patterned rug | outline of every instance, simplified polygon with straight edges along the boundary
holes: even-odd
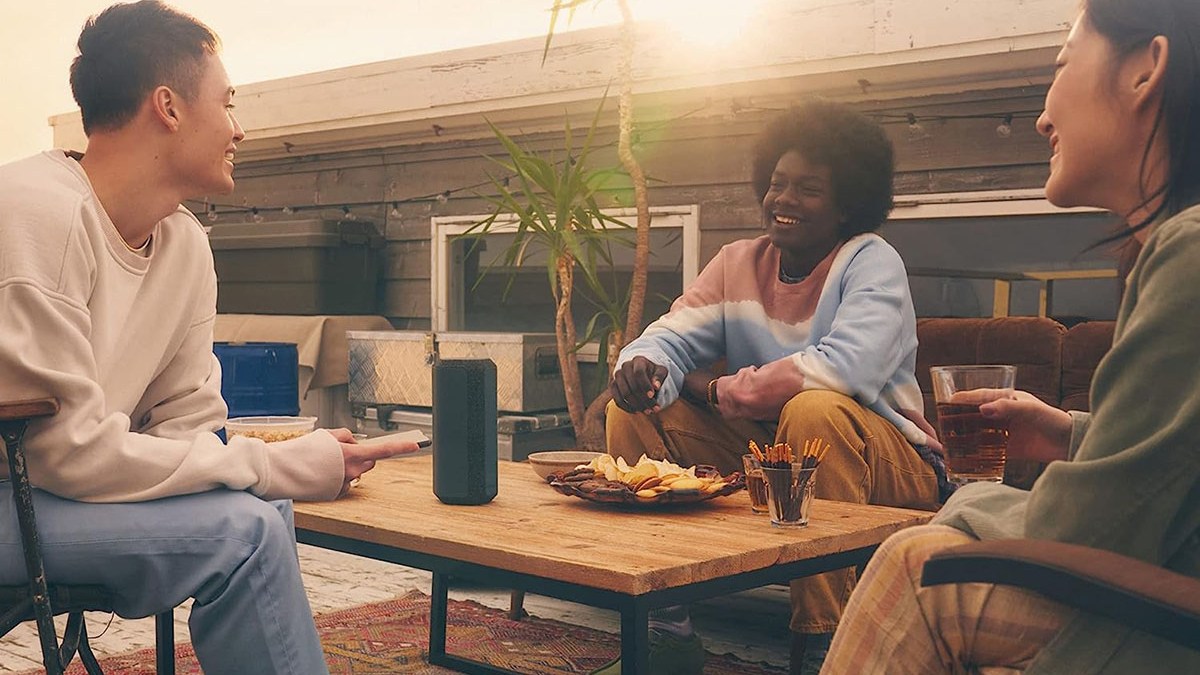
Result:
[[[617,635],[532,616],[517,622],[508,619],[503,611],[486,607],[474,601],[450,601],[447,652],[522,673],[541,674],[588,673],[605,664],[619,652]],[[315,618],[332,675],[439,674],[455,672],[427,664],[429,597],[416,590],[392,600],[319,615]],[[787,671],[764,664],[749,663],[731,655],[709,654],[705,669],[707,675],[778,675]],[[150,675],[154,673],[154,649],[146,649],[100,660],[106,675]],[[190,644],[179,644],[176,655],[178,675],[201,675]],[[67,675],[85,675],[77,658]],[[21,675],[41,673],[40,668]]]

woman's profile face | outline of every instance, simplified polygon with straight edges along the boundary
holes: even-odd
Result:
[[[1056,75],[1047,93],[1043,112],[1037,121],[1037,131],[1049,139],[1051,148],[1050,173],[1045,189],[1047,200],[1060,207],[1093,206],[1118,211],[1121,204],[1114,203],[1114,197],[1128,193],[1128,172],[1123,171],[1131,161],[1136,166],[1138,157],[1130,152],[1140,152],[1129,132],[1129,114],[1117,95],[1116,60],[1110,43],[1090,26],[1082,14],[1076,22],[1056,60]]]
[[[772,243],[786,253],[805,255],[815,252],[823,254],[833,249],[840,239],[839,227],[841,219],[835,204],[833,183],[829,167],[810,163],[799,151],[791,150],[782,155],[778,160],[762,203],[763,223]]]

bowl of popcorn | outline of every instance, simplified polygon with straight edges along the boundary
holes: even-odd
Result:
[[[287,440],[299,437],[311,432],[315,429],[317,418],[310,416],[258,416],[227,419],[226,432],[229,437],[238,435],[261,439],[267,442],[273,442]]]

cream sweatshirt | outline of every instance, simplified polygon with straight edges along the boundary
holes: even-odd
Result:
[[[344,471],[340,446],[330,433],[321,430],[294,440],[269,444],[257,439],[233,437],[226,446],[212,432],[222,427],[228,411],[220,395],[220,367],[211,350],[217,288],[212,255],[202,227],[192,214],[182,207],[156,225],[146,253],[130,252],[100,204],[81,165],[62,151],[50,151],[0,167],[0,382],[0,402],[51,396],[61,401],[58,415],[31,423],[24,440],[31,484],[65,498],[98,502],[132,502],[217,489],[248,490],[264,498],[333,499],[341,489]]]

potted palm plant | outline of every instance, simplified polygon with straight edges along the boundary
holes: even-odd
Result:
[[[647,286],[651,216],[649,208],[647,178],[633,150],[634,111],[632,89],[633,82],[632,65],[636,41],[634,19],[628,0],[616,0],[622,17],[620,49],[617,62],[618,100],[618,158],[632,185],[637,216],[633,268],[624,327],[614,335],[614,346],[618,351],[628,341],[640,334]],[[565,10],[569,19],[578,7],[588,2],[598,3],[605,0],[555,0],[549,10],[550,18],[543,54],[543,64],[547,58],[560,13]]]
[[[566,145],[568,161],[564,169],[524,149],[489,122],[492,130],[509,155],[505,168],[518,178],[518,187],[510,190],[506,182],[493,182],[498,195],[494,214],[474,227],[474,234],[487,233],[506,212],[517,217],[518,235],[504,256],[507,264],[519,263],[531,243],[543,245],[549,253],[547,273],[556,304],[555,330],[567,404],[580,448],[601,449],[604,443],[602,413],[609,398],[606,385],[620,348],[640,333],[646,294],[649,263],[650,219],[647,178],[633,151],[632,63],[635,44],[634,18],[627,0],[616,0],[622,17],[620,51],[617,62],[618,98],[618,159],[632,186],[637,217],[631,242],[627,225],[604,214],[597,206],[596,193],[617,172],[614,168],[591,170],[586,165],[603,101],[591,125],[579,156],[572,158],[569,125]],[[605,376],[599,379],[600,389],[586,406],[575,352],[585,343],[597,340]],[[612,271],[611,248],[614,244],[633,247],[634,259],[627,294],[617,294],[615,285],[601,284],[601,262]],[[579,270],[585,283],[581,295],[596,308],[582,337],[577,333],[571,310],[575,301],[575,272]],[[543,55],[545,63],[561,13],[566,10],[568,19],[584,3],[604,0],[553,0]]]
[[[489,126],[507,155],[492,159],[505,175],[491,178],[494,195],[483,195],[494,207],[490,215],[472,226],[463,236],[475,239],[475,247],[489,233],[500,231],[514,235],[511,242],[492,264],[484,268],[476,282],[477,287],[497,265],[515,271],[536,253],[544,253],[548,285],[554,300],[554,328],[559,363],[567,405],[579,448],[602,449],[605,434],[597,416],[587,417],[591,393],[584,391],[576,352],[584,345],[595,340],[599,345],[599,362],[609,375],[623,333],[628,297],[613,280],[613,247],[634,247],[630,226],[604,212],[597,198],[611,179],[621,173],[617,167],[591,167],[596,130],[605,104],[602,100],[580,145],[576,146],[570,125],[567,121],[561,157],[547,157],[527,149],[489,121]],[[576,326],[574,307],[581,298],[593,306],[593,314],[582,332]],[[514,275],[509,275],[505,295],[512,286]]]

